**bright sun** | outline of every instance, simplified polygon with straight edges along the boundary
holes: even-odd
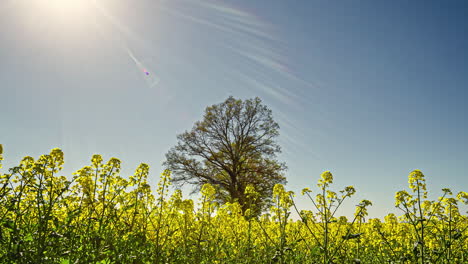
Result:
[[[102,21],[97,6],[97,0],[15,0],[12,5],[12,14],[21,26],[21,32],[29,36],[36,41],[44,44],[48,47],[55,48],[59,45],[69,45],[92,40],[98,27]]]
[[[82,10],[86,8],[89,8],[90,1],[82,0],[48,0],[49,4],[50,2],[50,7],[60,12],[71,12],[71,13]]]
[[[59,19],[63,22],[70,21],[75,21],[78,19],[84,19],[95,9],[94,0],[29,0],[29,5],[47,18],[53,20]]]

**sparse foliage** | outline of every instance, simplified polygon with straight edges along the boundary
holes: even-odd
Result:
[[[273,120],[272,113],[258,98],[243,101],[230,97],[223,102],[206,108],[203,120],[196,122],[191,131],[188,131],[177,136],[178,142],[166,155],[165,167],[174,173],[172,181],[181,185],[186,183],[193,184],[198,188],[207,182],[217,189],[216,199],[221,203],[232,202],[237,202],[241,205],[244,212],[249,208],[257,213],[271,203],[273,185],[286,182],[283,172],[286,168],[285,164],[280,162],[276,158],[276,154],[280,152],[280,146],[274,141],[279,134],[279,125]],[[248,185],[252,185],[260,197],[253,203],[247,200],[246,189]]]

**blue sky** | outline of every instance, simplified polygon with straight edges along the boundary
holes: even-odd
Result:
[[[243,99],[259,96],[270,108],[281,127],[279,141],[284,151],[279,158],[288,164],[287,188],[299,194],[303,187],[314,187],[322,171],[329,170],[335,175],[335,189],[354,184],[358,194],[340,212],[349,216],[360,199],[369,199],[375,203],[369,211],[371,217],[381,217],[393,211],[394,193],[407,187],[407,175],[416,168],[425,173],[432,198],[440,194],[443,187],[468,191],[468,124],[467,120],[468,74],[467,3],[463,1],[320,1],[247,0],[213,1],[192,0],[152,1],[103,0],[97,5],[87,0],[5,0],[0,5],[0,96],[2,107],[0,114],[0,140],[5,150],[4,170],[15,165],[26,155],[36,157],[58,147],[65,151],[66,164],[63,174],[68,175],[89,163],[92,154],[99,153],[105,158],[118,157],[123,161],[123,175],[130,175],[141,161],[151,165],[151,183],[157,183],[165,154],[176,142],[176,135],[190,129],[195,121],[200,120],[206,106],[221,102],[230,95]],[[312,205],[298,196],[299,207],[306,210]]]

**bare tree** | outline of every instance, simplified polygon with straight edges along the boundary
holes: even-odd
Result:
[[[244,211],[249,208],[258,213],[271,203],[272,189],[275,184],[286,182],[283,172],[287,169],[285,164],[276,160],[276,154],[281,152],[280,146],[274,141],[279,134],[279,125],[273,120],[272,113],[258,98],[243,101],[235,99],[231,96],[221,103],[207,107],[202,121],[196,122],[191,131],[187,131],[177,136],[178,142],[176,146],[170,149],[166,156],[165,167],[174,173],[173,181],[180,186],[186,183],[194,184],[197,190],[202,184],[209,183],[217,188],[217,199],[222,202],[232,202],[236,201],[240,203]],[[248,201],[244,189],[251,184],[260,195],[256,201]]]

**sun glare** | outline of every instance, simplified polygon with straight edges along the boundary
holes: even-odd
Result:
[[[30,6],[44,15],[48,19],[52,20],[56,20],[63,23],[76,22],[82,19],[86,19],[95,8],[92,0],[30,0]]]
[[[12,15],[23,33],[25,39],[34,41],[38,45],[52,49],[58,49],[58,47],[68,48],[72,45],[76,45],[94,41],[96,35],[96,31],[102,21],[97,10],[95,0],[16,0],[12,6]]]
[[[61,13],[67,13],[73,15],[74,13],[79,12],[89,7],[90,1],[82,0],[35,0],[41,2],[44,4],[44,8],[50,8],[51,11]]]

